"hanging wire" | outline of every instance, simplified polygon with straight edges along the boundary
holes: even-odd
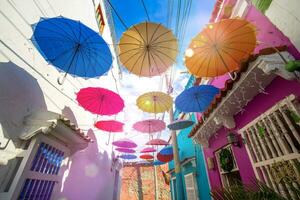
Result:
[[[111,3],[110,0],[106,0],[112,9],[115,13],[121,23],[125,28],[126,29],[128,29],[128,27],[123,20],[116,10]]]
[[[150,21],[150,19],[146,6],[144,2],[144,0],[141,0],[142,4],[146,14],[148,21]]]

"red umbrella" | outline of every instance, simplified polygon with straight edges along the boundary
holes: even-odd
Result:
[[[123,148],[133,148],[137,147],[137,144],[131,140],[129,139],[119,139],[121,140],[114,141],[112,144],[115,146]]]
[[[139,152],[144,153],[149,153],[156,152],[156,149],[155,149],[151,147],[147,147],[143,149]]]
[[[124,123],[114,120],[104,120],[96,122],[94,126],[99,129],[104,131],[111,132],[123,132],[123,127]]]
[[[144,154],[139,156],[141,157],[139,158],[147,160],[152,160],[154,157],[152,155],[148,154]]]
[[[168,154],[164,155],[159,153],[157,155],[157,159],[162,162],[168,162],[172,160],[173,160],[173,154]]]
[[[145,144],[148,145],[168,145],[170,144],[166,141],[161,139],[154,139],[149,141]]]
[[[92,113],[102,115],[112,115],[117,113],[121,111],[124,107],[124,102],[122,98],[117,94],[114,92],[107,89],[102,88],[98,87],[87,87],[89,88],[84,88],[80,90],[77,94],[77,100],[80,105],[85,109],[91,112]]]
[[[166,127],[165,122],[161,120],[155,119],[148,119],[150,120],[145,120],[137,122],[133,125],[133,128],[138,131],[144,133],[153,133],[161,131],[165,129]]]
[[[134,153],[137,152],[133,149],[127,148],[116,148],[115,150],[120,152],[127,153]]]

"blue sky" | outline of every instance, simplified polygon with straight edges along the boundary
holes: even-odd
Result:
[[[192,0],[192,5],[189,18],[186,29],[186,33],[184,41],[178,41],[183,44],[182,50],[179,55],[178,64],[178,69],[184,69],[183,62],[181,58],[183,58],[183,53],[187,47],[191,39],[199,33],[202,29],[204,25],[208,23],[215,1],[213,0]],[[147,17],[145,11],[143,7],[142,0],[111,0],[111,2],[125,23],[127,27],[129,27],[135,24],[146,21]],[[167,25],[168,4],[169,0],[144,0],[146,7],[150,17],[151,22],[161,23]],[[118,41],[122,34],[126,29],[121,23],[113,12],[116,31]],[[173,11],[175,15],[177,9],[179,0],[173,0],[174,2]],[[173,16],[173,24],[171,28],[175,33],[175,28],[174,23],[176,20],[176,16]],[[190,0],[181,0],[182,7],[184,2]]]

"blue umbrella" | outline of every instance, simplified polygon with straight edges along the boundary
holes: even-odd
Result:
[[[136,159],[137,157],[137,156],[130,154],[122,154],[120,157],[120,158],[125,159]]]
[[[52,18],[42,18],[38,23],[33,26],[34,32],[32,38],[34,44],[44,58],[51,64],[55,66],[60,70],[66,72],[62,81],[58,80],[61,85],[67,74],[73,74],[71,75],[87,78],[92,78],[100,76],[107,72],[110,68],[112,64],[112,56],[109,48],[104,40],[99,34],[80,22],[62,17],[56,17]]]
[[[194,121],[190,120],[179,119],[179,120],[174,121],[167,126],[170,130],[181,130],[189,127],[193,125],[194,123]]]
[[[164,147],[164,148],[160,150],[159,154],[164,155],[169,155],[173,154],[173,150],[172,146],[168,146]]]
[[[175,100],[175,102],[176,108],[183,112],[187,113],[188,112],[204,112],[209,106],[213,100],[215,96],[219,93],[219,89],[213,86],[209,85],[202,85],[198,86],[194,86],[188,89],[183,91]]]
[[[155,166],[166,164],[165,162],[162,162],[158,160],[155,160],[152,164]]]

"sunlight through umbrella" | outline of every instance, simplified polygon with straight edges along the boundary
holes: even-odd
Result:
[[[170,110],[173,104],[173,102],[172,97],[165,93],[161,92],[147,92],[149,93],[145,93],[137,98],[136,103],[139,108],[145,112],[152,113],[162,113]]]
[[[147,133],[149,134],[162,131],[163,130],[166,128],[165,122],[161,120],[155,119],[148,119],[150,120],[145,120],[137,122],[133,125],[133,128],[138,131],[143,133]]]
[[[256,28],[249,22],[242,19],[226,19],[215,23],[210,24],[192,40],[187,51],[186,49],[185,63],[190,73],[197,77],[214,77],[229,73],[232,79],[234,79],[230,73],[239,70],[241,65],[241,61],[247,59],[256,47]]]

